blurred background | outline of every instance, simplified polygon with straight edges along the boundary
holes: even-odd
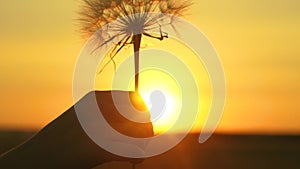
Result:
[[[227,81],[227,100],[224,115],[216,132],[229,133],[294,134],[300,134],[300,108],[299,104],[300,96],[300,56],[300,9],[300,2],[296,0],[263,0],[241,1],[237,0],[227,1],[210,0],[212,1],[194,0],[194,5],[185,17],[200,28],[213,43],[219,54],[224,67]],[[77,23],[79,4],[79,0],[67,0],[63,1],[55,0],[29,0],[25,1],[9,0],[0,0],[0,55],[1,59],[0,66],[0,129],[19,130],[38,130],[54,119],[73,104],[72,95],[72,76],[77,57],[86,40],[82,38],[79,32]]]
[[[223,117],[217,129],[217,133],[204,144],[198,144],[197,140],[200,127],[196,127],[190,135],[174,149],[162,155],[148,159],[137,167],[144,168],[243,168],[299,168],[300,141],[300,121],[300,108],[299,104],[300,96],[300,0],[254,0],[248,1],[232,0],[228,1],[214,0],[194,0],[194,5],[187,13],[186,18],[193,23],[206,34],[217,50],[224,67],[227,83],[227,98]],[[73,105],[72,90],[72,76],[77,57],[86,40],[79,34],[77,22],[79,6],[79,0],[28,0],[24,1],[14,0],[0,0],[0,7],[0,150],[0,154],[27,139]],[[108,163],[98,168],[130,168],[132,165],[121,163]],[[197,124],[202,125],[200,120]]]

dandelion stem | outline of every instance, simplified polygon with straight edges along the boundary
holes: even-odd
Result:
[[[133,39],[134,51],[134,56],[135,72],[135,92],[138,92],[139,78],[139,58],[140,46],[142,35],[143,34],[135,34],[137,35],[133,35]]]

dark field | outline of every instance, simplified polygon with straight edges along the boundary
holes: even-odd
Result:
[[[300,136],[272,136],[250,135],[226,135],[214,134],[205,144],[198,144],[198,134],[191,134],[182,141],[179,145],[168,152],[158,156],[147,159],[142,163],[136,166],[137,169],[228,169],[300,169]],[[0,154],[24,141],[34,134],[33,132],[8,132],[2,131],[0,134]],[[112,162],[99,166],[94,169],[129,169],[132,167],[130,163],[124,162]]]

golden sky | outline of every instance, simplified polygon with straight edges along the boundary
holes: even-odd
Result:
[[[300,0],[258,0],[246,1],[234,0],[230,1],[212,0],[208,1],[200,0],[194,0],[195,4],[189,12],[186,18],[199,27],[209,38],[217,50],[224,66],[227,82],[227,98],[224,115],[218,129],[221,132],[249,132],[272,133],[300,133],[300,108],[299,104],[300,96],[300,47]],[[0,66],[0,128],[38,129],[45,125],[55,118],[72,105],[72,76],[77,57],[85,41],[76,30],[76,22],[78,6],[78,0],[54,0],[50,1],[32,0],[22,1],[12,0],[0,1],[0,55],[1,59]]]

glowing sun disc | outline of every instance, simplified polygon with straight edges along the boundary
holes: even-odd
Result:
[[[181,103],[180,100],[181,96],[181,92],[180,88],[175,80],[167,73],[158,69],[150,69],[141,71],[140,76],[140,86],[139,91],[151,115],[151,120],[153,124],[155,134],[156,133],[162,133],[168,130],[176,121],[179,115],[181,107]],[[164,99],[157,100],[157,98],[153,98],[153,94],[154,96],[156,91],[156,95],[161,94]],[[160,104],[164,104],[163,109],[159,110],[155,109]],[[133,80],[129,87],[134,85]]]

